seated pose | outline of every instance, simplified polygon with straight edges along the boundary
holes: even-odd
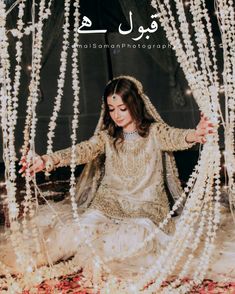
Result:
[[[79,209],[80,222],[79,227],[74,220],[70,205],[66,202],[54,204],[57,215],[47,206],[41,207],[34,220],[43,236],[44,242],[41,246],[42,255],[38,256],[32,247],[32,258],[38,266],[74,256],[75,263],[81,266],[87,275],[92,275],[94,263],[94,254],[98,255],[106,266],[112,274],[125,277],[143,273],[152,263],[156,256],[168,241],[174,229],[174,220],[170,221],[168,225],[158,232],[154,238],[139,250],[132,250],[146,239],[164,219],[169,211],[169,198],[166,192],[166,182],[174,200],[180,196],[180,187],[172,151],[188,149],[196,143],[206,143],[206,134],[213,133],[213,126],[203,114],[196,129],[181,129],[168,126],[160,117],[155,108],[144,93],[142,84],[131,76],[120,76],[109,82],[104,91],[102,112],[94,136],[76,145],[76,165],[87,163],[77,183],[76,199]],[[70,165],[71,155],[71,147],[48,155],[36,156],[34,163],[30,168],[31,173],[43,171],[49,172],[59,167]],[[1,255],[1,260],[15,271],[19,270],[11,251],[6,244]],[[21,173],[26,169],[22,166]]]

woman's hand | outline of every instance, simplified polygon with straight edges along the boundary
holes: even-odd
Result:
[[[213,127],[214,129],[214,124],[212,124],[204,114],[201,114],[201,118],[200,121],[197,126],[195,132],[190,134],[186,137],[186,141],[190,143],[196,142],[197,143],[203,144],[206,143],[206,135],[211,134],[215,133],[214,132]]]
[[[45,169],[45,163],[41,156],[40,156],[35,153],[32,159],[32,163],[30,163],[29,168],[30,175],[33,176],[34,174],[39,172]],[[22,174],[22,176],[25,176],[25,172],[27,167],[26,156],[23,156],[21,159],[19,164],[22,165],[21,169],[19,171],[20,174]]]

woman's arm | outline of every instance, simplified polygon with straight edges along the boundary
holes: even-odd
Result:
[[[164,151],[173,151],[184,150],[192,147],[196,143],[202,143],[202,144],[206,142],[206,135],[213,132],[213,124],[209,122],[209,121],[203,114],[199,123],[196,129],[183,129],[171,127],[163,122],[155,123],[155,133],[160,144],[160,148]]]
[[[76,145],[76,151],[75,149],[76,159],[76,163],[77,165],[86,163],[93,160],[94,159],[99,155],[103,153],[104,153],[105,142],[104,137],[104,132],[100,132],[99,134],[95,135],[88,140],[82,142]],[[50,155],[49,156],[52,158],[54,167],[53,168],[61,167],[70,165],[71,159],[71,154],[72,150],[71,147],[65,149],[57,151]]]
[[[65,149],[57,151],[49,155],[36,156],[33,164],[30,168],[31,174],[39,172],[45,170],[49,172],[57,168],[70,165],[72,148],[70,147]],[[102,131],[96,135],[95,135],[88,140],[80,143],[76,145],[75,153],[76,155],[76,163],[77,165],[86,163],[96,158],[100,154],[104,153],[105,147],[105,133],[106,132]],[[22,167],[20,173],[24,172],[25,168],[24,160],[21,160]]]

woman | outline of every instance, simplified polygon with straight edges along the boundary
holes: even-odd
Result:
[[[131,217],[146,217],[152,220],[156,224],[163,219],[169,209],[168,201],[164,188],[164,184],[162,162],[162,151],[174,151],[188,149],[195,143],[206,143],[206,135],[213,132],[213,126],[203,115],[200,122],[195,130],[191,129],[184,130],[171,127],[164,123],[146,96],[144,95],[142,85],[132,77],[126,76],[113,79],[106,87],[104,93],[104,110],[96,134],[89,140],[76,145],[76,164],[82,164],[87,163],[92,161],[101,155],[105,153],[105,168],[104,175],[94,198],[89,205],[90,208],[99,210],[104,214],[110,217],[120,218]],[[49,172],[53,169],[70,164],[71,152],[71,148],[58,151],[50,155],[45,155],[36,158],[34,164],[30,169],[31,173],[38,172],[44,170]],[[24,171],[25,167],[23,167],[20,172]],[[130,203],[127,201],[131,197]]]
[[[157,254],[168,240],[168,234],[174,230],[174,221],[169,222],[164,231],[160,230],[156,237],[144,247],[133,254],[122,254],[139,245],[156,227],[165,217],[169,211],[169,203],[164,184],[165,184],[163,161],[167,161],[168,173],[168,180],[169,188],[175,199],[180,194],[176,174],[175,164],[171,152],[190,148],[194,143],[206,143],[206,135],[213,132],[213,125],[203,115],[196,129],[179,129],[171,127],[164,123],[149,100],[145,95],[141,83],[132,77],[122,76],[114,79],[107,84],[104,93],[104,105],[99,122],[93,137],[76,145],[76,164],[87,164],[78,182],[77,191],[77,201],[81,209],[79,230],[72,217],[70,206],[66,203],[53,205],[63,221],[62,225],[48,207],[42,208],[35,220],[47,243],[47,248],[42,249],[43,254],[39,257],[32,252],[32,256],[38,265],[56,261],[60,259],[75,255],[76,263],[81,265],[87,275],[93,273],[94,257],[91,248],[95,249],[95,254],[100,257],[113,274],[125,276],[144,272],[148,266],[151,266],[153,256]],[[69,165],[71,156],[71,147],[49,155],[37,156],[33,164],[30,168],[31,173],[38,172],[45,170],[49,172],[59,167]],[[14,259],[10,261],[6,252],[4,262],[13,268],[17,267]],[[25,170],[24,159],[22,159],[23,166],[20,172]],[[53,239],[53,246],[49,245]]]

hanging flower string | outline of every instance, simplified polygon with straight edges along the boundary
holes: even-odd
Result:
[[[40,3],[39,15],[38,19],[38,23],[36,23],[33,14],[32,17],[32,24],[31,26],[32,36],[34,40],[32,48],[31,80],[29,86],[29,96],[27,102],[27,106],[25,123],[24,134],[24,142],[22,150],[22,154],[25,156],[27,153],[29,147],[30,135],[30,128],[33,114],[30,110],[32,109],[32,95],[37,97],[40,81],[40,74],[42,54],[41,52],[42,48],[41,49],[42,43],[42,32],[44,23],[43,22],[51,13],[50,7],[51,9],[52,0],[50,0],[46,9],[44,0],[43,3]],[[37,38],[33,37],[36,33],[36,37]]]
[[[65,81],[65,77],[67,64],[67,60],[69,44],[69,29],[70,23],[69,25],[70,4],[71,0],[65,0],[65,10],[64,14],[65,20],[63,27],[63,41],[61,54],[60,61],[61,62],[60,67],[60,71],[57,86],[57,94],[55,98],[55,102],[52,115],[50,119],[49,126],[49,128],[47,136],[48,137],[47,144],[47,154],[49,154],[53,152],[53,139],[55,135],[55,130],[57,117],[61,107],[61,101],[63,94],[64,87]]]
[[[17,22],[17,29],[19,33],[17,37],[18,39],[16,42],[16,60],[17,64],[15,68],[15,75],[13,85],[13,99],[12,97],[13,105],[13,128],[15,127],[17,119],[18,96],[19,95],[20,81],[22,68],[20,64],[21,64],[22,54],[22,39],[23,35],[22,33],[23,27],[24,25],[23,20],[25,5],[26,0],[23,0],[19,5],[18,19]]]
[[[76,181],[75,177],[76,159],[76,151],[77,135],[77,131],[79,120],[79,93],[80,89],[79,80],[78,55],[79,36],[78,32],[79,26],[79,1],[77,0],[74,3],[75,10],[74,15],[74,38],[72,58],[72,85],[74,96],[74,104],[73,102],[74,116],[72,122],[72,133],[71,138],[72,142],[71,153],[71,162],[70,166],[71,170],[70,187],[70,194],[73,212],[74,219],[79,223],[78,208],[76,201]]]
[[[35,26],[37,30],[38,29],[38,25],[36,22],[35,25],[24,26],[21,31],[21,29],[17,28],[12,29],[8,31],[7,32],[7,33],[11,33],[13,37],[22,38],[24,34],[25,35],[30,35],[33,31]],[[53,0],[51,0],[48,2],[48,6],[47,7],[46,6],[42,17],[43,22],[47,20],[51,14],[51,7]],[[23,2],[27,0],[22,0]],[[22,3],[19,4],[19,5],[20,6]]]
[[[79,26],[79,0],[76,0],[74,3],[75,10],[74,15],[74,41],[72,46],[73,50],[72,57],[72,86],[74,94],[74,101],[73,105],[74,111],[74,116],[72,122],[72,133],[71,137],[72,141],[71,154],[71,162],[70,166],[71,170],[70,187],[70,193],[73,215],[74,219],[78,225],[78,229],[86,236],[86,232],[84,228],[80,223],[80,219],[78,213],[78,207],[76,201],[76,180],[75,176],[76,160],[76,151],[77,135],[77,131],[79,120],[79,93],[80,89],[79,82],[78,54],[79,36],[78,32]],[[90,247],[94,260],[94,271],[93,278],[94,290],[96,291],[100,290],[98,285],[100,280],[101,270],[101,266],[107,270],[107,272],[111,272],[110,271],[105,264],[97,254],[95,249],[89,241],[85,240],[86,244]]]
[[[26,169],[25,173],[26,185],[26,193],[23,204],[24,204],[23,219],[22,223],[23,225],[23,238],[26,244],[30,243],[26,241],[30,238],[34,240],[36,253],[39,254],[41,249],[38,237],[38,233],[37,226],[33,217],[35,214],[35,210],[30,181],[31,183],[32,176],[29,169],[30,163],[34,161],[35,147],[36,125],[37,121],[36,114],[36,106],[38,102],[38,92],[40,81],[40,76],[42,53],[43,15],[45,8],[45,0],[40,1],[37,31],[34,25],[35,23],[35,4],[33,1],[32,10],[32,24],[34,28],[32,35],[32,64],[31,79],[29,89],[29,98],[27,104],[27,112],[26,123],[24,133],[24,143],[23,154],[26,159]],[[32,257],[30,253],[30,247],[28,244],[28,248],[25,247],[26,254],[25,252],[24,262],[26,266],[24,271],[32,272],[35,267],[35,261]],[[31,220],[30,225],[26,223],[28,216]],[[34,191],[36,200],[37,200],[37,191],[35,187]],[[31,232],[29,235],[29,227]]]

